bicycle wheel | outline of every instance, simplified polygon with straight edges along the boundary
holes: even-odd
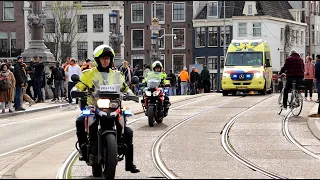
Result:
[[[303,98],[301,94],[302,93],[295,92],[293,104],[292,114],[295,116],[299,116],[302,110],[303,104]]]
[[[277,114],[280,115],[282,111],[283,101],[283,92],[282,90],[279,96],[278,101],[279,108]]]

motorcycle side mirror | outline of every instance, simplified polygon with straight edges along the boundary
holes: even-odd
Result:
[[[71,80],[76,83],[77,83],[81,80],[80,79],[79,75],[75,74],[74,73],[71,77]]]

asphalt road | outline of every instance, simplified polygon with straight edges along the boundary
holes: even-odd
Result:
[[[14,172],[28,161],[36,157],[40,153],[55,144],[75,136],[75,120],[81,111],[76,106],[72,109],[66,107],[62,108],[49,110],[27,114],[9,117],[0,119],[0,129],[1,133],[0,140],[0,177],[15,178]],[[124,105],[129,107],[133,111],[142,110],[141,104],[130,101],[124,103]],[[173,98],[173,105],[175,104],[174,99],[180,101],[185,99],[190,102],[195,100],[190,97],[186,97],[178,96]],[[70,153],[74,148],[74,143],[70,144]],[[137,116],[133,116],[129,120],[134,120]],[[54,157],[47,157],[49,162],[51,158],[56,158]],[[184,102],[178,102],[177,104],[182,103]]]

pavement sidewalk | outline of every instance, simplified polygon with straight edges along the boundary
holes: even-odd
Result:
[[[320,116],[318,113],[317,115],[319,103],[315,103],[311,109],[308,116],[309,117],[308,120],[308,126],[310,130],[313,134],[314,136],[320,140]]]
[[[24,102],[23,107],[27,110],[23,111],[13,111],[13,113],[9,113],[7,108],[5,113],[1,113],[0,111],[0,119],[12,116],[21,115],[36,112],[52,109],[54,109],[68,106],[68,103],[66,102],[60,102],[56,103],[51,101],[52,100],[46,100],[46,101],[42,103],[38,103],[34,104],[30,107],[29,108],[29,103]]]
[[[64,162],[67,159],[71,152],[75,150],[74,145],[76,141],[76,136],[73,137],[60,142],[48,148],[35,157],[24,164],[15,172],[15,177],[18,179],[34,178],[35,179],[53,179],[56,177],[57,173]],[[175,103],[183,101],[189,99],[195,99],[209,94],[196,94],[198,95],[176,96],[170,96],[171,103]],[[123,104],[129,107],[134,114],[138,114],[143,113],[143,110],[140,103],[139,104],[131,101],[128,101]],[[51,157],[49,161],[48,157]],[[37,171],[33,170],[37,169]]]

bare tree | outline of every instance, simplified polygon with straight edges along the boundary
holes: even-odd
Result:
[[[72,55],[72,51],[76,46],[77,41],[81,41],[82,37],[82,33],[78,33],[78,21],[80,13],[82,8],[80,3],[73,3],[73,1],[65,1],[67,2],[59,1],[51,1],[50,6],[48,7],[46,12],[47,16],[47,24],[45,28],[45,32],[44,38],[45,42],[48,47],[52,52],[57,60],[57,61],[64,62],[66,58]]]

